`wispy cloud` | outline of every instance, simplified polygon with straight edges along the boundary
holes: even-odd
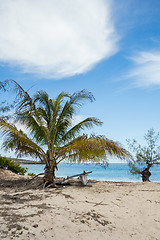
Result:
[[[104,58],[110,57],[112,55],[117,51],[117,42],[118,38],[114,27],[111,15],[111,1],[99,0],[66,0],[13,0],[7,0],[3,1],[0,1],[0,60],[1,64],[9,64],[10,66],[19,67],[23,73],[34,73],[47,78],[59,78],[73,75],[83,73],[89,70],[97,63]]]
[[[136,85],[138,87],[148,87],[154,85],[160,85],[160,51],[153,51],[147,52],[143,51],[145,52],[140,52],[136,54],[132,57],[130,58],[133,62],[134,63],[134,67],[132,69],[126,77],[132,79],[135,86]]]

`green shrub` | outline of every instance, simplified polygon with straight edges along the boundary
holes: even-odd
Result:
[[[15,173],[17,174],[24,175],[27,171],[27,169],[20,166],[20,164],[16,164],[9,159],[4,157],[0,156],[0,167],[3,168],[10,170]]]
[[[36,174],[34,173],[28,173],[28,176],[36,176]]]

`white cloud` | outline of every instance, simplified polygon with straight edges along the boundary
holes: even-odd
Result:
[[[134,62],[135,66],[126,77],[126,78],[130,78],[133,79],[135,85],[139,87],[141,87],[145,86],[145,87],[153,85],[160,85],[160,52],[151,51],[149,52],[140,52],[130,59]]]
[[[73,75],[83,73],[91,69],[97,62],[114,54],[117,50],[117,37],[112,20],[111,13],[111,0],[75,0],[13,0],[0,0],[0,60],[1,64],[8,64],[13,67],[17,66],[20,67],[21,71],[27,73],[34,73],[44,77],[51,78],[55,77],[59,78]]]

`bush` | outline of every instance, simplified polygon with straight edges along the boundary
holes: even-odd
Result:
[[[28,176],[36,176],[36,174],[34,173],[28,173]]]
[[[15,173],[17,174],[24,175],[27,171],[27,169],[20,166],[20,164],[16,164],[9,159],[4,157],[0,156],[0,167],[6,169],[10,170]]]

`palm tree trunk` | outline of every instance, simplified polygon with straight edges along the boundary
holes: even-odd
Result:
[[[49,182],[50,183],[54,181],[54,178],[52,170],[51,172],[50,169],[46,169],[48,170],[45,172],[44,180],[45,182]]]
[[[53,167],[52,171],[51,169],[53,162],[53,160],[48,160],[49,165],[45,167],[45,172],[44,181],[47,182],[48,181],[50,183],[54,182],[55,176],[55,167]]]

